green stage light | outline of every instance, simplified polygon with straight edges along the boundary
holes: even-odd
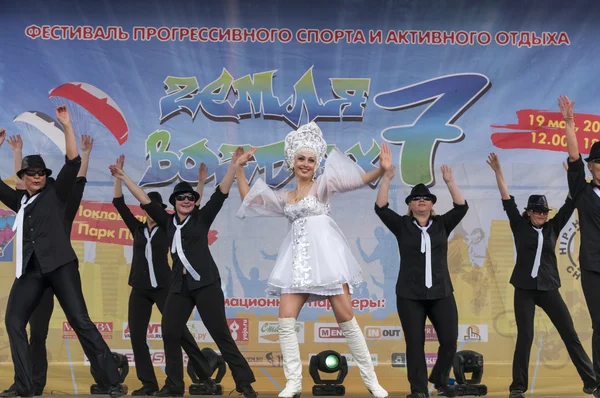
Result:
[[[314,396],[343,396],[345,393],[343,382],[348,372],[348,367],[346,358],[335,351],[331,350],[327,350],[321,352],[310,359],[309,368],[309,372],[315,384],[312,390]],[[319,372],[328,373],[332,374],[337,373],[336,379],[321,379]]]
[[[334,355],[328,355],[325,360],[325,365],[330,369],[335,369],[338,367],[339,363],[338,357]]]

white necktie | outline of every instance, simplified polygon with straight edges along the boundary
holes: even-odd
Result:
[[[532,270],[531,275],[532,278],[536,278],[538,274],[539,267],[541,262],[541,256],[543,245],[543,228],[539,228],[539,229],[532,226],[533,229],[537,231],[538,235],[538,240],[536,253]]]
[[[186,224],[189,220],[190,217],[187,217],[185,221],[179,226],[176,221],[177,214],[173,218],[173,222],[176,228],[171,249],[171,253],[177,253],[179,258],[186,269],[193,278],[194,280],[199,281],[201,277],[191,265],[186,257],[182,247],[181,232],[182,229]]]
[[[426,262],[425,267],[425,284],[427,288],[432,288],[432,279],[431,256],[431,240],[427,230],[432,224],[432,220],[429,221],[426,227],[423,227],[418,224],[417,221],[413,221],[416,226],[421,230],[421,253],[425,253],[425,258]]]
[[[153,257],[152,252],[151,241],[158,229],[158,227],[155,227],[150,235],[148,232],[148,228],[144,228],[144,234],[146,238],[147,242],[145,248],[145,255],[148,265],[149,272],[150,276],[151,286],[155,288],[157,285],[153,264]]]
[[[39,195],[40,194],[36,194],[28,199],[26,195],[23,196],[21,200],[21,206],[16,216],[15,222],[12,228],[13,232],[17,230],[17,238],[16,247],[17,251],[16,258],[16,278],[20,278],[22,274],[23,264],[23,232],[24,214],[25,208],[36,200]]]

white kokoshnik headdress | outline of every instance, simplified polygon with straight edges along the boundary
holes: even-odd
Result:
[[[285,139],[284,149],[286,165],[290,171],[293,170],[295,157],[299,152],[306,151],[312,151],[316,157],[316,166],[315,171],[318,169],[326,153],[327,145],[323,137],[322,130],[313,122],[300,126],[297,130],[289,132]]]

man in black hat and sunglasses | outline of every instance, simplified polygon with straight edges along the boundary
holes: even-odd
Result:
[[[593,143],[589,155],[586,159],[588,169],[592,175],[592,181],[587,184],[585,176],[585,168],[579,150],[575,129],[573,110],[574,101],[572,102],[565,96],[561,96],[558,101],[560,110],[565,121],[565,134],[567,139],[568,159],[568,178],[569,190],[578,211],[578,216],[581,234],[581,241],[579,257],[582,288],[585,297],[592,322],[592,352],[594,371],[597,383],[600,384],[600,288],[600,227],[600,142]],[[593,393],[595,397],[600,397],[600,387],[596,387]]]
[[[94,324],[89,317],[82,292],[77,258],[71,244],[65,219],[65,209],[76,180],[81,162],[67,107],[61,106],[56,109],[56,114],[64,129],[66,149],[65,164],[56,179],[50,178],[52,172],[39,154],[23,157],[22,166],[17,175],[25,184],[25,191],[16,191],[0,180],[0,201],[17,213],[13,228],[16,232],[16,277],[9,296],[5,318],[15,372],[15,390],[19,396],[34,396],[35,390],[32,375],[32,363],[27,339],[26,326],[33,312],[39,303],[47,287],[52,288],[93,367],[98,370],[103,383],[109,386],[109,394],[115,398],[124,394],[120,376],[113,355]],[[5,130],[0,130],[0,145],[7,136]]]
[[[30,339],[29,348],[32,360],[32,374],[34,386],[34,395],[39,396],[43,394],[43,390],[46,384],[48,366],[46,344],[50,321],[54,307],[54,293],[49,285],[43,294],[42,298],[29,319],[30,333]],[[65,232],[70,236],[73,222],[82,199],[87,180],[86,178],[91,151],[93,147],[93,140],[90,136],[81,135],[81,166],[74,186],[65,207]],[[13,151],[14,164],[17,177],[16,190],[25,190],[25,185],[22,179],[17,176],[22,168],[23,158],[22,154],[23,142],[20,135],[8,137],[8,141]],[[6,390],[0,392],[0,397],[15,397],[19,395],[14,384]],[[123,355],[124,361],[128,359]]]
[[[256,394],[251,385],[255,379],[252,371],[233,340],[226,318],[223,294],[218,269],[209,249],[208,238],[209,229],[227,197],[235,176],[235,164],[237,159],[243,152],[243,148],[238,148],[231,160],[228,170],[208,202],[200,209],[196,204],[200,195],[186,182],[179,182],[168,200],[175,209],[175,214],[171,215],[157,203],[152,201],[140,187],[116,165],[110,166],[111,174],[123,182],[146,211],[167,234],[170,243],[173,262],[172,282],[163,313],[162,328],[166,362],[165,372],[168,376],[165,385],[155,396],[163,397],[182,396],[184,392],[183,361],[181,350],[181,340],[188,320],[195,306],[196,307],[209,333],[217,345],[223,358],[228,364],[236,384],[236,390],[247,398],[256,398]]]
[[[133,396],[145,396],[152,395],[158,391],[158,384],[146,339],[148,326],[154,304],[162,314],[166,302],[171,281],[171,269],[168,262],[168,251],[170,243],[165,229],[158,226],[151,216],[146,213],[146,222],[139,221],[125,203],[122,191],[121,181],[115,177],[113,203],[133,237],[133,255],[131,269],[129,277],[129,284],[132,288],[129,299],[128,321],[131,337],[131,345],[134,353],[137,377],[143,383],[141,388],[132,392]],[[185,326],[180,344],[188,356],[199,379],[209,389],[216,389],[210,381],[211,371],[210,365],[202,353],[190,331]],[[148,197],[161,208],[165,209],[166,207],[159,192],[148,192]],[[116,166],[122,169],[124,164],[124,154],[117,159]]]

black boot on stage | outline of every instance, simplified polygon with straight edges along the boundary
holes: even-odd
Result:
[[[518,390],[511,390],[510,393],[509,398],[524,398],[524,391]]]
[[[149,396],[154,395],[157,391],[158,393],[158,389],[156,386],[148,385],[143,385],[141,388],[136,390],[132,391],[131,395],[134,396]]]

